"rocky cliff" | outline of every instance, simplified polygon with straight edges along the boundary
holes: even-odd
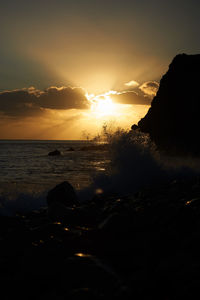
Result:
[[[188,154],[200,155],[200,141],[199,137],[200,127],[200,95],[199,91],[200,69],[200,55],[193,55],[179,54],[172,61],[167,72],[162,78],[160,82],[160,86],[158,91],[152,102],[149,110],[145,117],[140,120],[138,124],[139,129],[143,132],[149,133],[151,138],[160,149],[166,150],[169,152],[179,154]]]

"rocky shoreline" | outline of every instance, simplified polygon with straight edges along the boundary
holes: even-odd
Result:
[[[7,290],[8,299],[14,291],[15,296],[26,297],[30,299],[88,299],[104,299],[108,297],[114,299],[197,299],[195,295],[199,295],[200,273],[200,184],[198,176],[188,180],[182,180],[170,182],[162,185],[146,188],[135,194],[121,197],[114,195],[105,196],[99,195],[90,201],[80,204],[63,204],[63,215],[52,215],[47,208],[25,214],[19,214],[14,217],[0,216],[1,266],[0,270],[1,282],[8,282],[14,288]]]

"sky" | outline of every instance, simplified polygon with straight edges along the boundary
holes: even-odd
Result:
[[[0,138],[45,139],[80,139],[83,130],[95,134],[101,127],[104,122],[112,122],[120,126],[127,128],[138,121],[147,112],[149,105],[159,86],[159,82],[162,76],[166,72],[171,61],[175,55],[180,53],[195,54],[199,53],[200,45],[199,33],[200,23],[200,2],[195,0],[186,1],[170,0],[122,0],[33,0],[4,1],[0,0],[0,116]]]

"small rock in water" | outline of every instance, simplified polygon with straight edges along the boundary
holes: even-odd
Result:
[[[61,152],[60,151],[56,149],[56,150],[53,151],[48,153],[49,156],[54,156],[61,155]]]

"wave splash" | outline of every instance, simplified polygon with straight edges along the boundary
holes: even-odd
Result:
[[[12,191],[10,193],[8,192],[6,193],[4,192],[0,194],[0,215],[7,216],[12,216],[17,214],[18,213],[22,214],[25,213],[35,210],[39,209],[46,206],[46,199],[47,191],[41,192],[36,193],[36,192],[29,191],[23,192],[18,192],[16,193]]]
[[[87,187],[77,192],[80,201],[85,201],[92,200],[95,195],[100,194],[106,195],[113,194],[120,196],[136,193],[143,188],[179,179],[185,179],[190,177],[199,175],[200,167],[200,159],[189,157],[179,158],[181,157],[169,157],[162,155],[157,151],[155,146],[151,141],[148,135],[142,133],[136,130],[126,131],[120,129],[110,133],[106,133],[108,150],[110,155],[110,161],[105,172],[100,175],[94,175],[92,183]],[[15,215],[17,212],[24,213],[44,207],[46,207],[46,197],[48,190],[39,191],[37,192],[33,189],[27,190],[22,187],[15,193],[12,192],[12,187],[6,194],[4,189],[2,193],[0,186],[0,215]]]
[[[81,191],[79,195],[83,201],[95,194],[102,193],[107,194],[112,193],[120,195],[123,195],[136,192],[140,189],[148,186],[157,185],[174,180],[190,178],[199,174],[200,166],[200,159],[189,157],[179,158],[181,157],[168,157],[159,153],[147,134],[142,133],[138,130],[126,132],[127,131],[119,130],[109,136],[109,150],[111,154],[111,162],[109,166],[107,174],[103,174],[94,178],[93,182],[91,186]]]

